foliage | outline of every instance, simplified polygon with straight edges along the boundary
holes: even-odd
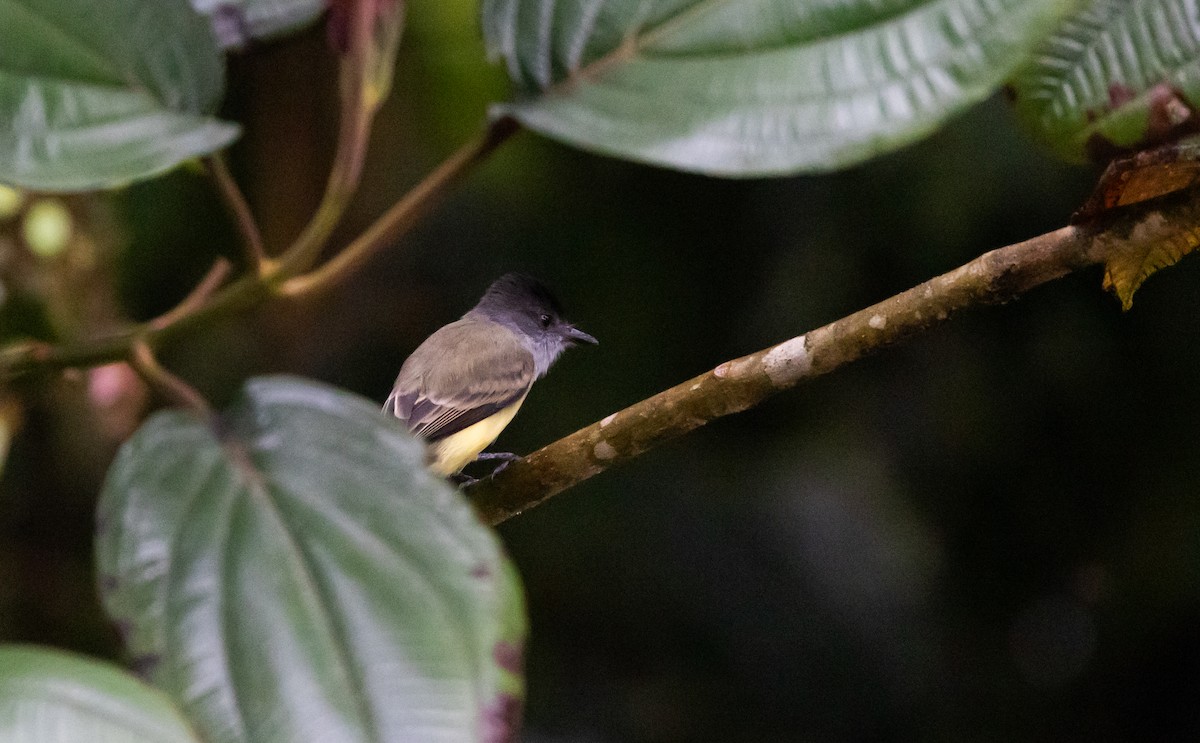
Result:
[[[119,626],[136,665],[171,701],[114,668],[44,650],[0,647],[0,728],[33,743],[80,731],[151,741],[195,740],[256,742],[299,739],[497,741],[515,736],[523,693],[524,608],[516,573],[463,497],[424,471],[420,446],[368,402],[327,387],[287,378],[252,379],[241,398],[220,413],[155,360],[154,347],[275,295],[306,296],[337,281],[410,226],[459,179],[522,125],[585,149],[689,171],[739,177],[841,169],[912,143],[998,89],[1009,76],[1018,115],[1064,156],[1103,158],[1173,141],[1195,129],[1200,19],[1185,0],[1069,2],[1065,0],[856,0],[834,4],[671,0],[547,4],[533,0],[483,0],[483,28],[491,53],[504,61],[518,91],[515,100],[497,105],[489,128],[323,264],[323,251],[357,187],[373,117],[388,91],[406,6],[399,0],[338,0],[330,12],[341,82],[339,146],[324,200],[299,238],[270,257],[244,198],[217,155],[238,136],[238,126],[215,117],[224,91],[225,49],[296,29],[316,18],[320,6],[312,0],[251,0],[217,5],[183,0],[115,0],[101,4],[0,0],[0,181],[41,191],[78,192],[152,177],[202,155],[246,243],[239,277],[224,258],[174,311],[103,338],[56,345],[19,341],[0,350],[0,375],[7,380],[35,371],[127,359],[155,389],[189,409],[153,415],[124,446],[109,473],[97,517],[97,573],[106,609]],[[1196,230],[1187,225],[1155,241],[1115,240],[1107,278],[1127,306],[1144,277],[1196,246]],[[1136,199],[1100,197],[1087,221],[1097,224],[1130,206],[1173,199],[1195,179],[1185,179]],[[5,393],[4,444],[20,417]],[[1133,159],[1125,167],[1126,179],[1162,162]],[[810,363],[794,342],[786,367]],[[767,353],[764,374],[779,374],[781,360]],[[888,320],[870,316],[866,327],[881,332]],[[29,726],[31,708],[47,727]]]
[[[1039,138],[1043,139],[1062,156],[1074,160],[1106,161],[1116,155],[1167,142],[1200,128],[1195,101],[1200,100],[1200,20],[1195,7],[1177,0],[1093,0],[1062,24],[1015,79],[1011,88],[1019,115]]]
[[[914,141],[969,105],[989,96],[1071,5],[1070,0],[914,0],[885,4],[862,1],[836,4],[773,2],[726,3],[709,0],[669,0],[558,4],[547,13],[539,3],[516,0],[484,0],[484,27],[491,53],[505,61],[522,97],[496,109],[555,139],[600,152],[702,173],[746,176],[840,169]]]
[[[520,587],[494,536],[479,524],[464,501],[422,467],[423,448],[369,402],[317,384],[287,379],[257,379],[223,418],[218,431],[184,411],[154,415],[121,450],[100,499],[97,567],[107,609],[123,628],[136,665],[178,702],[209,741],[372,740],[478,740],[507,738],[511,712],[520,708],[519,660],[524,634]]]
[[[225,147],[237,136],[237,126],[211,117],[221,100],[224,86],[224,63],[208,23],[184,3],[143,0],[85,6],[53,0],[3,0],[0,4],[0,121],[0,181],[39,190],[73,191],[109,187],[162,173],[187,159]]]
[[[109,665],[54,650],[27,646],[0,646],[0,727],[6,740],[21,743],[25,741],[93,741],[97,743],[196,743],[200,741],[176,709],[163,694]]]

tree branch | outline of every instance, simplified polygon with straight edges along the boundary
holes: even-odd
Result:
[[[1099,264],[1121,251],[1196,229],[1200,221],[1200,202],[1194,189],[1163,200],[1113,211],[1093,224],[1063,228],[1008,247],[993,250],[956,269],[846,317],[770,348],[733,360],[598,421],[515,462],[496,474],[469,487],[467,492],[484,520],[495,525],[593,476],[716,419],[751,408],[772,395],[839,368],[862,357],[940,325],[962,309],[1009,301],[1040,285],[1087,266]]]

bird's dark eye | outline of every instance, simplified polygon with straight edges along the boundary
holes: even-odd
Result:
[[[542,328],[547,328],[550,326],[552,319],[550,315],[546,314],[541,314],[539,317],[539,322]]]

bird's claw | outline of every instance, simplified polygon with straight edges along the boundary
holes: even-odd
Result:
[[[521,456],[510,452],[486,452],[477,456],[476,461],[500,461],[486,477],[493,477],[502,471],[512,462],[521,459]]]
[[[502,460],[507,463],[521,458],[520,455],[510,452],[485,452],[480,454],[476,457],[476,461]]]

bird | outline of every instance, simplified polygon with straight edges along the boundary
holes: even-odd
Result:
[[[474,307],[457,320],[441,327],[420,344],[404,362],[382,409],[404,422],[411,433],[427,442],[427,467],[442,477],[463,477],[460,470],[477,459],[516,459],[515,454],[482,454],[516,415],[535,381],[541,378],[566,349],[581,343],[598,344],[597,339],[563,319],[561,306],[548,288],[536,279],[519,273],[507,273],[494,281]]]

